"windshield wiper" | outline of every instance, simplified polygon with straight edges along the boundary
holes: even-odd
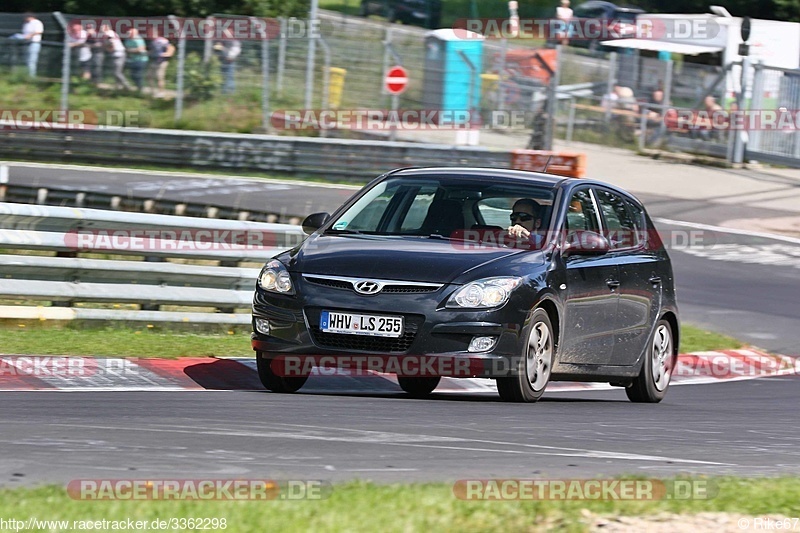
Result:
[[[346,235],[351,234],[355,235],[359,234],[363,234],[363,232],[359,230],[341,229],[328,229],[323,233],[327,234]]]

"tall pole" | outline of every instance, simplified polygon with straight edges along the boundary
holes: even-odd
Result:
[[[311,5],[309,13],[309,19],[307,27],[308,37],[308,49],[306,71],[305,104],[305,109],[310,109],[312,105],[314,78],[316,43],[316,36],[313,29],[316,27],[315,21],[317,20],[318,4],[318,0],[311,0]]]

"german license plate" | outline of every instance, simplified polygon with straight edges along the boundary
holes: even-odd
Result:
[[[320,329],[324,332],[387,337],[402,337],[404,326],[402,316],[381,316],[339,312],[323,311],[320,318]]]

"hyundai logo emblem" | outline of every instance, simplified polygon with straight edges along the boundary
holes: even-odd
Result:
[[[381,284],[377,282],[368,280],[362,280],[355,283],[354,286],[355,291],[361,294],[369,295],[378,293],[382,288]]]

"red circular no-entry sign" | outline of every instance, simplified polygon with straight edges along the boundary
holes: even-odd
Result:
[[[385,89],[391,94],[400,94],[406,90],[408,83],[408,72],[401,66],[393,66],[388,70],[384,79]]]

